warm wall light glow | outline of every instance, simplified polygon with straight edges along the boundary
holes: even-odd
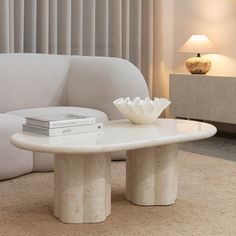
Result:
[[[212,65],[211,73],[209,74],[213,74],[223,76],[234,76],[236,75],[236,71],[235,60],[236,59],[228,57],[224,55],[216,54],[210,54],[206,56],[208,57],[207,58],[214,62]]]
[[[206,35],[192,35],[183,45],[179,50],[179,52],[188,53],[216,53],[216,49],[214,45],[208,38]]]

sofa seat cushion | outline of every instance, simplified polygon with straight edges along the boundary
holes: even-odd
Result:
[[[86,108],[76,107],[61,107],[57,106],[59,107],[50,107],[36,108],[20,110],[12,111],[5,114],[9,114],[22,118],[22,123],[24,123],[24,117],[31,116],[53,115],[58,114],[72,114],[90,116],[95,116],[97,122],[104,122],[108,120],[108,119],[107,115],[103,112],[98,110]],[[53,154],[49,153],[44,153],[34,152],[33,155],[33,171],[37,172],[40,171],[50,171],[54,170],[54,161]]]
[[[30,173],[33,168],[33,157],[32,152],[19,149],[14,146],[10,143],[10,139],[11,135],[17,132],[21,131],[24,120],[22,117],[20,117],[3,113],[0,113],[0,148],[1,152],[0,159],[0,180],[12,178],[23,174]]]

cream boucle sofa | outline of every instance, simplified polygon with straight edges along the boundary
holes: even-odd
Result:
[[[9,137],[15,132],[20,131],[25,116],[42,114],[71,113],[90,115],[96,116],[98,121],[105,121],[108,119],[119,119],[121,116],[112,103],[116,98],[129,96],[131,97],[138,96],[143,97],[148,96],[148,90],[144,78],[138,69],[133,65],[125,60],[116,58],[48,55],[44,54],[0,54],[0,179],[6,179],[34,171],[48,171],[53,170],[53,155],[45,153],[34,153],[17,149],[9,141]]]

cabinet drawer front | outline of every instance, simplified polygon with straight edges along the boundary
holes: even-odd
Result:
[[[171,114],[176,117],[184,117],[189,118],[206,120],[236,124],[236,78],[232,77],[221,77],[201,75],[174,75],[173,73],[170,77],[170,100],[172,101],[171,110]]]

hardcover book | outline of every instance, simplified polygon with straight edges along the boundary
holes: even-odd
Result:
[[[96,123],[94,124],[85,125],[75,126],[65,127],[57,128],[53,128],[53,129],[36,126],[29,125],[27,124],[23,124],[23,131],[34,133],[36,133],[52,137],[55,136],[67,135],[72,134],[76,134],[90,132],[95,132],[102,131],[103,129],[103,124],[101,123]]]
[[[58,114],[56,115],[47,115],[31,117],[26,117],[26,123],[27,125],[38,126],[46,128],[51,128],[68,127],[73,126],[84,125],[95,124],[96,122],[96,118],[87,116],[71,114]]]

